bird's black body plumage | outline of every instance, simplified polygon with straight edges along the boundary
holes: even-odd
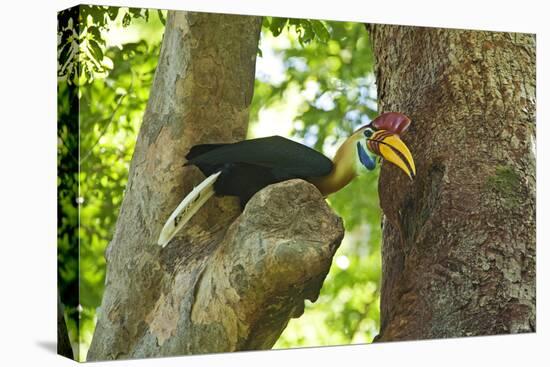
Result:
[[[214,186],[214,190],[217,195],[233,195],[239,197],[243,208],[251,197],[258,191],[271,184],[295,178],[305,179],[326,176],[331,172],[333,165],[332,161],[322,154],[306,146],[279,136],[270,137],[247,140],[235,143],[225,144],[206,144],[193,146],[187,156],[187,165],[195,165],[207,176],[222,171]]]

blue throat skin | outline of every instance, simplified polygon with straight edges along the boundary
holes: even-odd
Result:
[[[376,162],[375,159],[371,158],[367,152],[364,149],[360,143],[361,142],[357,142],[357,148],[359,156],[360,161],[367,169],[372,171],[376,166]]]

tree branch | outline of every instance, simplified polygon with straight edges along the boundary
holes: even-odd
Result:
[[[184,353],[202,353],[271,348],[291,317],[299,317],[303,312],[305,299],[316,301],[323,281],[329,270],[332,258],[343,236],[342,220],[333,214],[317,189],[310,184],[300,180],[293,180],[267,187],[252,198],[242,215],[233,222],[207,261],[198,266],[193,278],[189,277],[188,269],[176,267],[170,277],[174,279],[173,286],[159,296],[153,311],[146,320],[149,326],[150,337],[156,339],[160,350],[174,350],[178,344],[185,349]]]
[[[169,12],[161,53],[152,90],[132,160],[127,187],[113,238],[106,251],[107,269],[106,286],[87,360],[153,357],[271,348],[291,317],[302,315],[304,299],[315,300],[330,266],[332,257],[343,235],[342,223],[330,210],[318,190],[304,181],[294,180],[267,187],[252,198],[242,214],[235,198],[211,198],[165,249],[156,245],[160,231],[169,215],[186,194],[204,177],[196,167],[183,166],[187,152],[194,144],[238,141],[245,138],[254,83],[254,68],[261,22],[259,17],[181,12]]]

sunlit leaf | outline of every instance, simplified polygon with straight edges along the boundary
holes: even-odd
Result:
[[[97,61],[102,61],[104,56],[103,51],[101,47],[95,40],[92,39],[88,41],[92,55]]]

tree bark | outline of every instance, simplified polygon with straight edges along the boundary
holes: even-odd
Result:
[[[261,22],[259,17],[179,12],[169,13],[154,83],[131,163],[127,188],[113,238],[106,251],[107,267],[106,287],[88,360],[97,360],[176,355],[270,348],[291,318],[302,314],[304,298],[315,300],[334,253],[343,235],[342,223],[329,209],[317,190],[305,181],[295,180],[268,187],[253,197],[242,214],[235,198],[211,198],[165,249],[155,245],[161,229],[172,211],[183,198],[204,177],[196,167],[183,167],[186,153],[195,144],[239,141],[245,138],[253,91],[255,61]]]
[[[535,35],[380,25],[369,26],[375,56],[380,111],[401,111],[412,118],[412,126],[403,139],[409,145],[417,163],[417,178],[413,183],[391,165],[383,164],[379,187],[383,216],[383,277],[381,304],[381,330],[376,340],[382,341],[530,332],[535,329]]]

